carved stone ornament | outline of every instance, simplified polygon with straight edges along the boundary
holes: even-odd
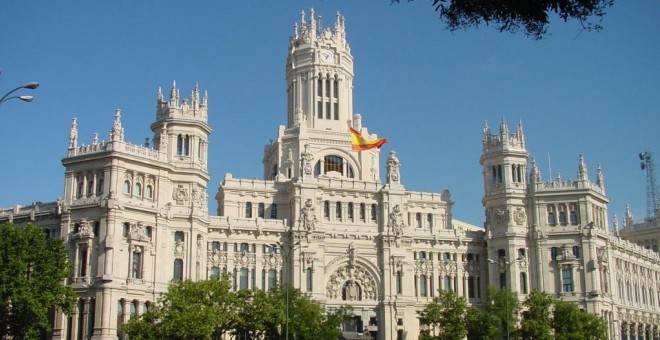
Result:
[[[74,229],[74,233],[71,235],[71,239],[75,239],[94,238],[94,234],[93,229],[91,222],[87,220],[84,220],[79,223],[77,230]]]
[[[305,176],[311,176],[313,173],[312,162],[314,158],[313,154],[309,151],[309,145],[305,143],[305,149],[303,153],[301,155],[302,161],[302,170]]]
[[[496,224],[502,224],[506,223],[506,210],[499,208],[498,208],[493,211],[493,222]]]
[[[516,209],[513,214],[514,221],[515,221],[517,225],[523,225],[526,221],[526,214],[523,208],[516,208]]]
[[[315,226],[317,221],[315,214],[315,210],[314,205],[312,199],[307,199],[304,205],[301,210],[301,215],[299,220],[299,224],[301,229],[307,231],[311,231],[315,230]]]
[[[131,223],[130,226],[130,235],[129,233],[130,240],[139,241],[143,241],[147,242],[151,241],[151,239],[147,234],[146,229],[143,224],[142,222],[139,222],[135,224]]]
[[[358,266],[354,267],[342,266],[335,273],[331,275],[326,288],[328,298],[333,299],[342,299],[351,301],[368,300],[375,300],[377,296],[376,286],[374,278],[365,270]]]
[[[188,190],[183,187],[184,186],[180,184],[175,188],[174,188],[172,197],[178,205],[183,205],[187,201],[188,201],[189,194],[188,196]]]

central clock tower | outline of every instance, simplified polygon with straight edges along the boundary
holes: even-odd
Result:
[[[352,99],[353,59],[347,42],[343,16],[336,14],[334,28],[322,27],[322,20],[320,16],[316,17],[313,8],[306,19],[304,10],[301,14],[301,22],[294,25],[293,35],[290,39],[289,50],[286,67],[287,95],[287,128],[303,125],[307,128],[347,132],[347,122],[352,122]]]

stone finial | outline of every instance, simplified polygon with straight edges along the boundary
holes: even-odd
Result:
[[[541,174],[539,169],[536,163],[534,158],[532,158],[532,166],[530,174],[530,182],[533,183],[540,183],[541,181]]]
[[[73,118],[70,130],[69,139],[69,149],[72,149],[77,147],[77,138],[78,134],[77,125],[77,118]]]
[[[516,131],[516,137],[523,148],[525,144],[525,139],[524,134],[522,120],[519,120]]]
[[[625,208],[624,223],[624,229],[627,228],[631,228],[634,223],[634,218],[630,209],[629,204],[626,204]]]
[[[604,189],[605,185],[604,175],[600,164],[598,164],[597,171],[597,181],[596,183],[599,187]]]
[[[588,176],[586,164],[585,163],[583,154],[579,154],[579,163],[578,167],[577,176],[578,180],[582,181],[584,180],[588,180]]]
[[[483,133],[483,137],[482,141],[485,143],[489,140],[491,135],[491,131],[487,121],[484,121]]]
[[[618,218],[616,213],[614,213],[613,216],[613,227],[615,236],[620,236],[619,225],[619,223]]]
[[[163,101],[163,95],[161,86],[159,86],[157,92],[157,97],[158,103],[164,102]]]
[[[170,101],[170,106],[176,106],[177,103],[178,105],[179,97],[179,93],[177,88],[176,87],[176,80],[173,80],[172,86],[170,92],[169,103]]]

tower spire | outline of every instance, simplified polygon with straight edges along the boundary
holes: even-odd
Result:
[[[522,120],[519,120],[517,127],[516,134],[517,139],[518,141],[524,149],[525,141],[523,127]]]
[[[632,226],[634,222],[634,218],[631,211],[630,210],[629,204],[626,204],[625,208],[624,223],[624,229]]]

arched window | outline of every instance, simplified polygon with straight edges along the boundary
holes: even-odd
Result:
[[[272,219],[276,219],[277,217],[277,205],[274,203],[273,202],[270,206],[270,218]]]
[[[133,194],[136,196],[141,197],[142,195],[142,184],[138,182],[136,182],[134,188]]]
[[[576,225],[579,223],[578,219],[577,208],[576,204],[571,204],[570,207],[570,212],[569,219],[571,224]]]
[[[137,315],[137,308],[138,302],[134,300],[134,301],[131,302],[130,309],[130,319],[132,319],[136,317]]]
[[[252,218],[252,203],[250,202],[246,202],[245,209],[245,217],[248,218]]]
[[[420,296],[424,297],[428,296],[427,281],[427,276],[423,274],[419,276],[419,286]]]
[[[213,241],[211,245],[211,250],[214,251],[220,251],[220,242],[216,241]]]
[[[325,156],[324,161],[324,174],[329,172],[331,171],[335,171],[340,173],[343,174],[343,160],[341,157],[337,156]]]
[[[91,196],[93,195],[94,187],[94,182],[93,177],[89,177],[87,183],[87,193],[86,191],[87,196]]]
[[[364,203],[360,203],[359,218],[361,221],[365,221],[366,209],[366,207]]]
[[[82,198],[84,195],[84,178],[83,176],[79,176],[77,180],[77,196],[78,198]]]
[[[371,205],[371,220],[375,222],[377,219],[377,208],[375,203]]]
[[[566,207],[564,204],[560,204],[559,207],[559,220],[560,224],[564,225],[567,224],[567,216]]]
[[[333,82],[333,98],[337,99],[338,97],[338,91],[339,87],[338,85],[338,81],[335,76],[335,80]]]
[[[258,217],[260,218],[264,218],[265,216],[265,207],[264,203],[259,203],[258,206]]]
[[[179,282],[183,280],[183,260],[181,259],[175,259],[174,262],[174,266],[173,281],[175,282]]]
[[[350,221],[354,221],[354,206],[352,202],[349,202],[348,205],[347,210],[348,218]]]
[[[126,194],[130,194],[131,192],[131,183],[127,178],[124,182],[123,188],[123,192]]]
[[[145,189],[145,197],[149,199],[152,199],[153,197],[153,187],[151,185],[147,185]]]
[[[341,220],[342,216],[342,204],[341,202],[337,202],[336,205],[336,218],[339,220]]]
[[[553,225],[557,224],[556,223],[556,216],[555,209],[554,205],[549,205],[547,206],[548,224]]]
[[[342,298],[343,300],[354,301],[360,301],[362,300],[361,289],[360,285],[356,282],[355,282],[351,280],[346,282],[343,286],[342,291]]]
[[[578,246],[573,246],[572,248],[572,252],[573,254],[576,258],[580,258],[580,247]]]
[[[190,143],[190,139],[191,139],[189,135],[185,135],[184,139],[183,140],[183,155],[187,156],[189,155]]]
[[[177,155],[183,155],[183,144],[184,142],[183,137],[180,133],[177,137],[176,154]]]
[[[326,76],[325,85],[325,97],[330,97],[331,88],[330,87],[330,81],[329,79],[330,75],[328,75]]]
[[[430,212],[428,215],[427,213],[427,224],[429,228],[433,228],[433,216]]]
[[[417,228],[422,228],[422,222],[421,213],[416,213],[415,216],[415,221]]]
[[[104,182],[103,178],[99,178],[98,180],[97,178],[97,190],[96,192],[99,196],[103,194],[104,190]]]

